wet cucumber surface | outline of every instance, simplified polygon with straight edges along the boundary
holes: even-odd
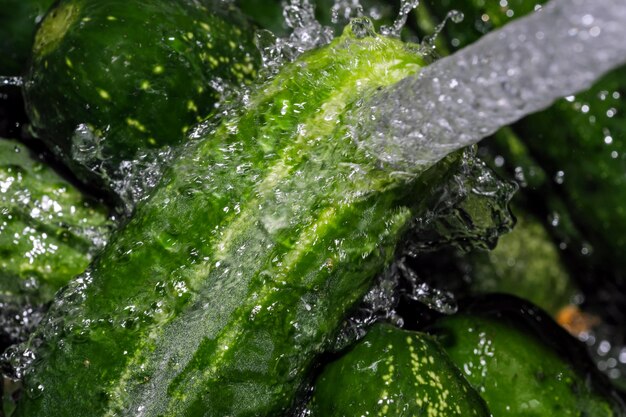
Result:
[[[44,163],[32,155],[29,149],[15,141],[0,138],[0,211],[2,218],[0,222],[0,301],[6,303],[27,303],[36,305],[46,303],[53,299],[54,293],[71,279],[86,269],[97,250],[103,246],[112,227],[106,208],[82,194],[74,185],[64,179]]]
[[[476,416],[487,417],[491,415],[482,399],[435,340],[427,334],[402,330],[389,325],[379,324],[370,329],[366,336],[340,358],[326,366],[316,381],[313,396],[309,406],[311,416],[338,417],[365,416],[426,416],[433,417]]]
[[[237,9],[216,0],[178,0],[172,1],[144,0],[130,1],[62,0],[47,15],[37,32],[32,59],[27,72],[24,94],[32,132],[45,141],[84,181],[97,180],[101,186],[114,189],[113,182],[132,174],[133,161],[148,163],[158,158],[157,152],[184,141],[189,128],[215,111],[216,104],[229,92],[255,78],[259,57],[253,42],[254,31]]]
[[[129,223],[118,233],[86,274],[75,280],[53,305],[48,321],[31,343],[38,361],[26,373],[27,391],[15,414],[21,416],[66,416],[72,414],[99,416],[226,416],[281,415],[289,408],[314,359],[329,344],[347,312],[368,289],[374,276],[393,258],[395,245],[413,217],[426,209],[426,202],[446,178],[458,157],[449,157],[430,169],[417,173],[392,172],[355,143],[343,122],[347,110],[362,96],[420,70],[424,60],[410,45],[375,35],[364,20],[326,47],[306,54],[258,89],[238,113],[195,134],[198,139],[174,162],[149,200],[139,206]]]
[[[443,318],[436,323],[432,330],[452,360],[485,401],[494,416],[518,416],[539,417],[556,415],[563,416],[622,416],[624,411],[614,400],[595,391],[594,385],[588,377],[581,373],[535,336],[519,327],[512,320],[496,315],[485,315],[464,313]]]

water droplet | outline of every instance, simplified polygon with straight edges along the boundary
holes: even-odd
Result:
[[[391,26],[381,26],[380,31],[384,36],[399,37],[402,29],[406,23],[408,15],[411,11],[419,6],[419,0],[402,0],[399,13],[395,20]]]
[[[564,183],[565,178],[565,174],[563,171],[559,171],[555,174],[554,179],[554,181],[559,185]]]
[[[372,21],[368,18],[362,17],[364,18],[356,18],[351,20],[350,25],[351,31],[354,36],[359,39],[369,36],[374,36],[375,32],[374,27]]]
[[[22,87],[24,83],[24,81],[22,77],[18,76],[0,76],[0,86],[7,86]]]
[[[451,10],[453,11],[448,12],[447,18],[451,19],[452,22],[457,23],[457,24],[462,22],[464,19],[464,15],[462,12],[455,10]]]
[[[336,24],[344,21],[348,21],[354,18],[362,17],[364,12],[363,7],[358,0],[335,0],[331,10],[331,19],[332,23]]]

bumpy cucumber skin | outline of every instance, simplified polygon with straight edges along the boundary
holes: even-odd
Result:
[[[136,160],[149,150],[182,143],[190,127],[213,112],[223,93],[254,79],[259,58],[252,40],[253,31],[235,9],[216,0],[192,1],[128,0],[62,0],[46,17],[38,30],[24,90],[27,111],[32,122],[32,132],[46,142],[83,179],[92,177],[92,170],[104,177],[104,186],[108,184],[107,177],[120,178],[120,162]],[[79,163],[72,158],[72,146],[91,156]]]
[[[6,76],[21,75],[25,68],[27,60],[31,53],[33,43],[38,22],[42,19],[47,10],[52,6],[55,0],[3,0],[0,7],[0,51],[2,51],[2,58],[0,61],[0,75]]]
[[[434,331],[452,360],[463,372],[468,381],[480,394],[487,404],[494,416],[516,415],[530,417],[561,416],[592,416],[597,417],[614,416],[612,401],[593,392],[588,381],[542,342],[509,322],[491,317],[464,314],[442,318],[435,326]]]
[[[484,402],[434,339],[428,334],[404,331],[388,325],[375,325],[367,335],[339,359],[325,367],[315,384],[314,394],[309,407],[312,417],[393,416],[467,417],[491,415]]]
[[[103,245],[112,225],[103,206],[89,200],[73,185],[62,178],[46,165],[32,157],[28,149],[15,141],[0,139],[0,253],[0,300],[4,303],[16,303],[43,304],[52,300],[54,293],[71,279],[85,270],[98,247]]]
[[[73,414],[96,416],[239,416],[280,415],[288,409],[315,356],[329,344],[347,311],[363,296],[374,276],[393,258],[395,246],[413,216],[424,211],[427,198],[443,182],[457,159],[449,158],[421,174],[392,173],[355,143],[342,120],[348,106],[380,86],[387,85],[419,70],[422,57],[399,41],[372,35],[359,39],[348,30],[342,37],[286,66],[274,80],[260,87],[240,113],[211,128],[172,165],[149,200],[137,207],[135,215],[113,239],[88,273],[78,279],[58,298],[33,345],[44,339],[36,353],[37,365],[30,368],[25,379],[28,390],[16,413],[21,416],[65,416]]]

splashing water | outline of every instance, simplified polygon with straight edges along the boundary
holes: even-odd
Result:
[[[331,10],[331,19],[332,23],[336,24],[344,21],[348,21],[352,18],[364,16],[364,9],[359,0],[335,0]]]
[[[464,14],[457,10],[450,10],[446,15],[444,19],[441,23],[436,26],[432,34],[424,38],[421,43],[422,48],[425,53],[431,53],[435,48],[435,43],[439,34],[442,32],[449,20],[455,23],[461,23],[464,19]]]
[[[497,31],[490,33],[474,44],[425,68],[420,74],[405,79],[372,97],[353,112],[353,137],[382,161],[400,170],[414,171],[431,165],[453,151],[474,143],[528,114],[545,108],[557,99],[588,88],[597,78],[626,61],[626,3],[621,0],[554,0],[539,11],[530,16],[518,20]]]
[[[390,26],[383,26],[380,30],[382,34],[386,36],[399,37],[402,29],[405,25],[408,17],[408,15],[411,11],[419,6],[419,0],[402,0],[399,13],[393,24]]]
[[[22,87],[24,83],[24,81],[22,77],[18,76],[0,76],[0,86],[7,86]]]
[[[290,0],[289,4],[284,6],[283,15],[286,25],[292,30],[287,38],[277,38],[271,31],[265,30],[258,31],[255,39],[257,47],[261,54],[263,66],[270,76],[274,74],[286,63],[292,61],[305,52],[314,48],[328,44],[333,38],[332,29],[324,26],[315,18],[314,7],[309,0]]]
[[[476,156],[472,148],[464,150],[463,162],[458,171],[445,187],[440,199],[431,203],[432,210],[424,217],[416,219],[406,238],[403,254],[414,257],[422,253],[431,252],[447,247],[455,247],[465,252],[478,248],[487,250],[495,246],[500,235],[508,232],[514,227],[514,220],[508,204],[518,188],[514,184],[503,181]]]
[[[493,245],[500,234],[510,230],[513,225],[513,219],[508,207],[509,201],[516,189],[513,185],[500,179],[476,156],[474,147],[470,147],[463,151],[463,162],[458,168],[458,172],[442,186],[439,200],[430,205],[434,208],[424,217],[415,220],[394,263],[376,278],[376,282],[353,313],[344,322],[332,347],[332,351],[340,351],[364,336],[368,327],[376,321],[386,321],[400,327],[404,327],[404,320],[396,311],[399,301],[406,298],[422,303],[430,309],[443,314],[451,314],[457,311],[456,299],[451,292],[440,288],[442,282],[426,282],[423,269],[416,270],[410,259],[442,247],[457,247],[468,251],[474,248],[486,248]]]
[[[283,65],[294,60],[304,52],[327,44],[335,37],[333,28],[325,26],[316,19],[314,7],[310,0],[290,0],[283,8],[283,16],[287,27],[291,29],[290,35],[283,38],[278,37],[268,30],[261,30],[256,33],[256,45],[262,56],[263,67],[269,76],[275,75]],[[366,17],[376,20],[382,18],[380,5],[365,8],[360,0],[334,0],[331,10],[331,23],[338,26],[350,24],[354,27],[356,22],[361,21]],[[403,0],[397,17],[391,26],[383,26],[379,29],[383,35],[393,37],[400,37],[400,32],[404,28],[409,13],[419,5],[419,0]],[[428,37],[429,42],[434,42],[435,37],[440,33],[449,19],[456,23],[462,20],[462,14],[456,11],[451,11],[443,22],[436,29],[435,33]],[[427,46],[432,50],[432,45]],[[426,53],[428,48],[423,48]]]

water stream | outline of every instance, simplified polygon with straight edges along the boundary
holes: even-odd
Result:
[[[553,0],[536,13],[511,23],[499,30],[489,34],[470,46],[425,68],[418,76],[408,78],[377,94],[355,111],[354,138],[368,148],[383,161],[402,170],[409,171],[432,164],[451,152],[474,143],[528,114],[544,109],[557,99],[589,88],[595,80],[608,71],[626,62],[626,3],[622,0]]]

